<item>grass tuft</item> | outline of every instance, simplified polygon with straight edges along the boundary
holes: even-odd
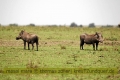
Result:
[[[61,46],[61,49],[66,49],[66,47],[65,46]]]

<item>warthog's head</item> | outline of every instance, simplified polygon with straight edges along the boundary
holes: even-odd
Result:
[[[16,40],[22,39],[22,36],[24,32],[23,29],[19,34],[17,38],[16,36]]]
[[[102,43],[104,39],[103,38],[102,34],[101,33],[97,33],[96,31],[95,36],[96,37],[98,41]]]

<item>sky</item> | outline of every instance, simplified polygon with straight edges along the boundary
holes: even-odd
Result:
[[[120,22],[120,0],[0,0],[0,24],[3,25],[7,25],[12,23],[16,23],[20,25],[24,25],[28,24],[33,23],[36,25],[54,25],[52,24],[61,25],[69,25],[73,22],[74,22],[79,25],[87,25],[91,23],[95,23],[95,25],[108,25],[106,24],[113,25],[118,25]]]

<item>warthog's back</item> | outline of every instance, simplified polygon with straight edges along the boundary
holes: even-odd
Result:
[[[38,42],[38,36],[36,34],[32,34],[30,33],[24,32],[23,37],[26,39],[23,39],[27,42],[31,43],[34,42],[32,43]]]
[[[85,34],[80,35],[80,39],[84,41],[84,43],[89,44],[91,44],[96,41],[94,34],[92,34],[90,35],[85,33]]]

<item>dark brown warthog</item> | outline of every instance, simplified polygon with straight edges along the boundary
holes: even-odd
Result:
[[[96,51],[98,47],[98,43],[101,42],[103,42],[103,38],[102,34],[96,32],[95,34],[89,35],[85,33],[86,34],[81,34],[80,37],[80,49],[84,49],[83,48],[84,43],[89,44],[93,44],[93,50],[95,50],[95,42],[96,44]]]
[[[34,43],[36,43],[37,50],[38,52],[38,43],[39,45],[38,40],[38,36],[37,35],[28,33],[22,30],[19,34],[17,38],[16,36],[16,40],[22,39],[24,42],[24,49],[26,49],[26,41],[28,44],[28,50],[30,50],[29,44],[32,44],[32,51],[34,48]]]

